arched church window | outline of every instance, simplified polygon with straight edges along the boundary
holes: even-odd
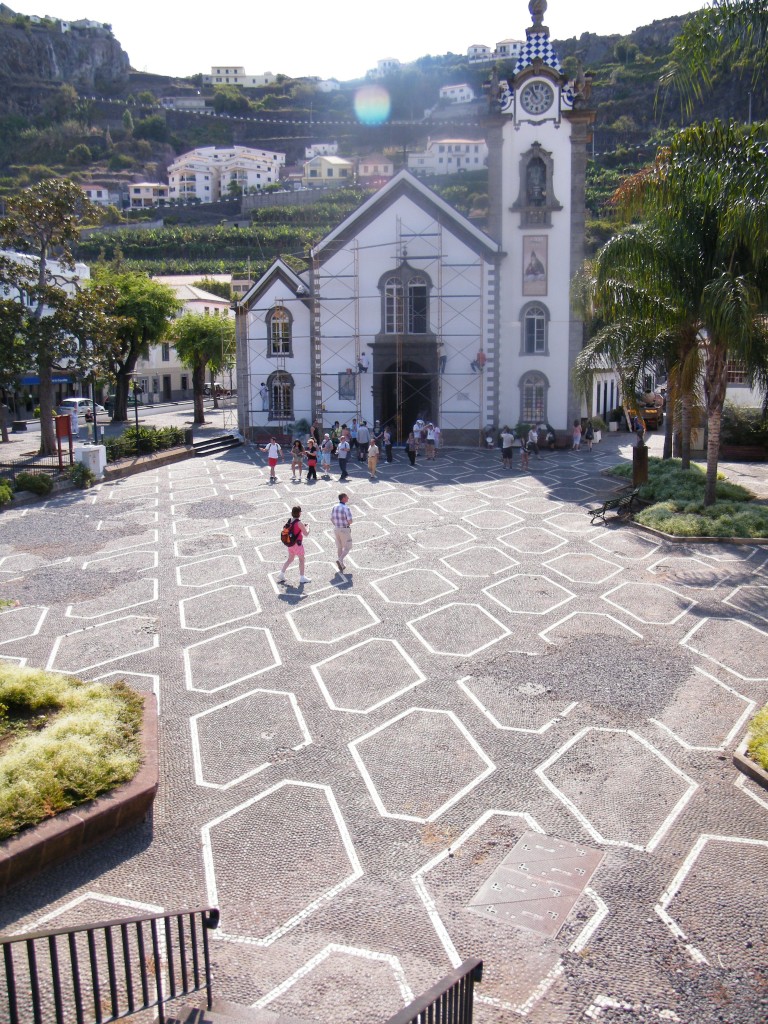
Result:
[[[521,421],[531,423],[547,422],[547,394],[549,383],[545,375],[537,372],[526,374],[520,381],[521,401]]]
[[[268,314],[267,318],[269,345],[269,356],[292,355],[292,319],[290,314],[283,306],[276,306]]]
[[[428,329],[428,290],[426,280],[420,276],[411,278],[408,282],[408,334],[426,334]]]
[[[539,303],[532,303],[524,307],[522,314],[522,349],[521,354],[530,355],[544,355],[548,353],[548,312],[545,306]]]
[[[293,420],[293,398],[294,382],[290,374],[278,372],[269,376],[267,383],[269,394],[269,420]]]
[[[386,280],[384,287],[384,317],[385,321],[384,334],[396,334],[403,333],[403,284],[399,277],[391,277]]]

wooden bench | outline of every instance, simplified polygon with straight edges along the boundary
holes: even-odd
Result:
[[[640,487],[639,486],[607,499],[598,508],[586,510],[591,517],[591,525],[595,525],[596,521],[600,520],[605,523],[605,516],[608,511],[615,511],[618,518],[626,518],[631,514],[633,504],[639,496]]]

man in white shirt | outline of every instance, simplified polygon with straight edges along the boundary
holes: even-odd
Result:
[[[274,437],[271,437],[270,442],[260,450],[267,454],[268,463],[270,468],[270,482],[276,482],[275,468],[279,460],[281,460],[281,448]]]
[[[504,426],[501,433],[502,455],[502,462],[504,467],[511,469],[513,464],[513,448],[515,436],[508,426]]]
[[[527,437],[528,453],[534,453],[537,459],[540,458],[538,439],[538,429],[536,425],[532,424]]]

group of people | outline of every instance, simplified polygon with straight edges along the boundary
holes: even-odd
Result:
[[[539,433],[537,425],[532,425],[526,436],[520,438],[519,448],[520,452],[520,463],[521,469],[529,468],[530,455],[534,455],[538,459],[540,458]],[[505,468],[512,469],[514,448],[517,440],[515,433],[511,428],[505,425],[502,429],[500,434],[502,454],[502,463]],[[549,432],[546,439],[549,443]]]
[[[305,551],[303,540],[309,533],[309,528],[301,519],[301,506],[297,505],[291,509],[291,517],[286,525],[289,538],[287,556],[277,577],[279,583],[286,583],[286,572],[294,561],[298,561],[300,577],[299,584],[311,583],[311,579],[305,574]],[[352,513],[348,506],[348,495],[344,491],[338,495],[338,502],[331,510],[330,517],[334,530],[337,554],[336,564],[340,573],[346,571],[345,559],[352,547],[352,538],[351,529],[353,520]]]
[[[393,439],[389,425],[382,426],[377,419],[372,429],[365,420],[359,422],[354,418],[350,425],[335,423],[330,431],[321,433],[322,428],[316,420],[304,444],[299,438],[294,440],[290,450],[292,479],[301,482],[303,472],[306,467],[306,482],[316,482],[318,461],[323,479],[330,479],[332,456],[337,457],[340,471],[340,483],[348,479],[348,462],[354,450],[358,461],[367,464],[370,478],[375,480],[380,458],[384,456],[388,464],[393,462]],[[282,449],[274,436],[261,450],[266,454],[270,470],[270,482],[276,482],[276,464],[282,460]]]

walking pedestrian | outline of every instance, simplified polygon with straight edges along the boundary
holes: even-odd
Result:
[[[306,451],[307,471],[307,485],[311,480],[317,483],[317,475],[316,471],[318,456],[318,450],[314,439],[311,435],[308,439]]]
[[[266,454],[270,470],[270,482],[277,482],[275,471],[276,463],[282,460],[282,449],[273,435],[268,444],[261,449]]]
[[[387,463],[393,463],[392,447],[393,449],[391,430],[387,426],[383,433],[383,444]]]
[[[303,544],[303,537],[309,534],[308,527],[300,521],[301,511],[301,506],[294,506],[291,511],[291,518],[286,525],[290,530],[293,540],[288,546],[288,555],[277,578],[277,582],[282,583],[286,581],[286,571],[295,559],[298,558],[300,575],[299,584],[305,584],[312,581],[305,574],[305,550]]]
[[[573,421],[572,438],[572,451],[579,451],[581,442],[582,430],[580,420],[576,419]]]
[[[594,439],[594,430],[592,420],[588,418],[584,432],[584,439],[586,442],[587,450],[591,452]]]
[[[368,448],[370,441],[370,431],[365,420],[358,427],[357,437],[358,443],[358,457],[359,461],[365,461],[368,456]]]
[[[513,447],[515,439],[514,433],[506,424],[502,429],[501,435],[502,451],[502,463],[505,468],[512,469],[513,463]]]
[[[406,441],[406,452],[411,466],[415,467],[418,448],[418,442],[413,431],[411,431]]]
[[[347,462],[351,449],[350,441],[343,434],[337,448],[337,454],[340,472],[340,481],[344,481],[348,479],[347,468]]]
[[[380,451],[375,442],[371,442],[369,446],[368,445],[367,456],[368,468],[371,480],[376,478],[376,472]]]
[[[342,573],[345,569],[345,559],[352,547],[351,527],[353,520],[351,511],[348,507],[348,495],[344,491],[338,495],[338,504],[332,508],[330,517],[334,528],[337,552],[337,566]]]
[[[529,470],[529,449],[527,440],[523,439],[521,443],[520,456],[521,454],[520,465],[521,470]]]
[[[430,422],[426,424],[426,453],[427,461],[434,461],[436,452],[436,441],[434,429],[434,425]]]
[[[304,449],[301,440],[296,438],[293,443],[291,450],[291,462],[292,478],[296,480],[296,472],[298,469],[298,478],[300,483],[302,477]]]
[[[351,451],[352,450],[356,449],[358,445],[358,422],[356,418],[353,418],[349,427]]]
[[[528,443],[528,452],[535,454],[536,458],[540,458],[540,455],[538,439],[538,429],[536,424],[532,424],[528,433],[527,441]]]
[[[331,458],[333,446],[329,433],[325,433],[321,446],[321,464],[323,479],[330,479]]]

